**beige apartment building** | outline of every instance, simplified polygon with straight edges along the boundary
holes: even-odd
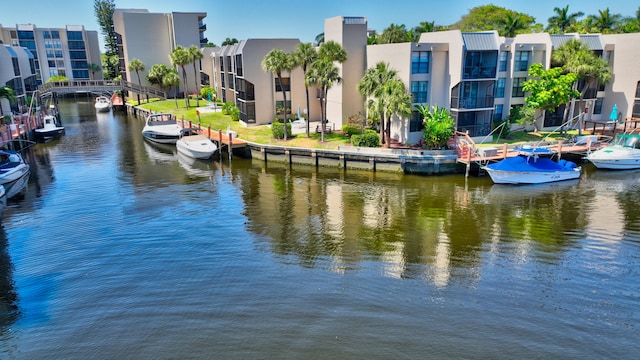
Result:
[[[145,9],[115,9],[113,15],[114,29],[118,37],[118,47],[120,67],[123,79],[137,84],[138,80],[136,72],[129,69],[129,63],[134,59],[139,59],[145,66],[145,70],[139,73],[142,86],[149,85],[145,77],[154,64],[164,64],[171,67],[170,54],[177,46],[188,47],[195,45],[199,48],[209,41],[203,36],[207,26],[202,21],[206,16],[206,12],[189,12],[151,13]],[[200,75],[194,75],[193,65],[189,64],[185,69],[187,73],[187,81],[188,89],[183,89],[180,84],[181,91],[195,92],[197,88],[196,84],[201,82]],[[182,70],[178,68],[178,71],[182,79]]]
[[[0,86],[8,86],[15,91],[17,99],[16,103],[10,104],[8,100],[4,98],[0,99],[1,110],[4,110],[7,114],[11,111],[18,111],[21,106],[29,106],[25,98],[37,89],[37,77],[36,72],[35,59],[33,55],[27,48],[18,46],[12,46],[4,44],[0,44]]]
[[[357,92],[357,84],[367,69],[382,61],[395,70],[413,96],[413,105],[436,105],[450,109],[458,130],[468,132],[473,138],[482,139],[492,131],[493,123],[508,117],[511,107],[524,105],[525,95],[521,85],[527,78],[529,65],[540,62],[546,68],[551,67],[551,53],[571,38],[579,39],[612,66],[614,76],[608,84],[592,84],[585,92],[582,100],[576,100],[568,104],[569,118],[596,121],[608,121],[613,107],[617,105],[619,119],[632,116],[640,118],[640,68],[635,64],[640,56],[640,33],[611,35],[591,34],[569,34],[555,35],[543,33],[517,35],[513,38],[500,37],[496,31],[465,33],[455,30],[422,34],[418,42],[375,45],[367,45],[367,20],[363,17],[333,17],[325,20],[325,40],[337,41],[347,50],[348,60],[339,66],[343,81],[330,89],[327,99],[327,118],[331,127],[340,128],[347,118],[364,110],[365,99]],[[279,48],[287,52],[292,52],[300,41],[296,39],[248,39],[234,45],[212,50],[209,68],[202,68],[221,100],[235,102],[241,109],[241,119],[248,124],[264,124],[272,122],[283,98],[274,76],[261,70],[261,61],[272,48]],[[422,137],[422,119],[415,110],[409,118],[393,118],[391,137],[402,143],[418,143]],[[294,114],[298,106],[305,107],[303,75],[298,68],[286,75],[288,105]],[[536,126],[541,129],[552,130],[562,125],[565,106],[561,106],[556,112],[538,112]],[[311,89],[311,121],[320,121],[320,112],[317,89]]]
[[[64,76],[70,79],[78,80],[91,79],[103,79],[101,71],[91,71],[90,63],[101,66],[101,59],[97,31],[86,30],[83,25],[68,25],[64,28],[39,28],[33,24],[18,24],[14,27],[4,27],[0,24],[0,41],[7,45],[24,47],[30,50],[34,58],[38,85],[43,83],[53,76]]]

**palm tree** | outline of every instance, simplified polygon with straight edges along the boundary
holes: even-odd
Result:
[[[593,16],[594,22],[594,26],[598,32],[607,34],[608,33],[612,33],[614,28],[621,18],[621,14],[611,14],[609,8],[604,9],[606,10],[598,10],[599,14],[598,16]]]
[[[306,75],[305,82],[306,86],[314,85],[319,87],[321,91],[320,97],[321,113],[321,142],[324,142],[324,136],[326,124],[326,101],[328,90],[332,87],[334,83],[340,83],[342,80],[339,74],[339,69],[334,64],[334,62],[327,58],[319,58],[311,64],[309,71]]]
[[[511,38],[516,36],[521,30],[527,29],[527,25],[519,14],[508,12],[503,20],[503,22],[501,31],[501,35],[507,37]]]
[[[130,61],[129,65],[129,69],[135,71],[138,79],[138,83],[140,88],[141,91],[142,89],[141,80],[139,72],[145,70],[145,66],[143,62],[140,60],[136,58],[135,58]],[[138,102],[138,106],[140,103],[140,93],[136,92]],[[147,104],[148,102],[148,95],[147,97]]]
[[[310,65],[317,59],[318,55],[316,51],[311,43],[300,43],[297,48],[293,54],[294,63],[296,67],[301,67],[306,78],[307,71]],[[306,103],[307,115],[306,124],[307,128],[306,129],[307,137],[310,137],[310,108],[309,91],[309,87],[305,81]]]
[[[167,86],[170,90],[171,86],[175,86],[175,93],[174,100],[175,98],[176,109],[178,109],[178,104],[177,100],[178,94],[178,87],[180,83],[180,78],[177,73],[175,69],[170,69],[170,71],[166,74],[165,75],[162,80],[163,86]]]
[[[2,107],[2,100],[3,98],[7,100],[10,104],[15,102],[17,99],[16,95],[14,90],[8,86],[3,86],[1,87],[0,88],[0,112],[3,116],[5,114],[5,110],[3,105]]]
[[[88,70],[91,71],[92,75],[92,79],[95,80],[95,73],[102,70],[102,69],[99,64],[89,63],[88,66]]]
[[[566,73],[574,73],[578,75],[578,80],[574,83],[573,88],[577,89],[579,81],[583,83],[582,89],[578,89],[580,92],[580,104],[582,104],[585,92],[591,87],[595,87],[595,83],[604,84],[610,81],[612,77],[612,73],[611,69],[605,60],[595,55],[587,45],[579,40],[571,39],[552,52],[552,64],[556,66],[561,66]],[[563,122],[567,120],[568,112],[568,108],[565,109]],[[572,100],[572,109],[575,105],[575,100]],[[579,131],[581,134],[581,125]]]
[[[167,97],[165,91],[165,86],[163,82],[164,77],[170,72],[176,69],[173,69],[164,64],[154,64],[150,69],[146,76],[147,80],[150,84],[154,84],[159,86],[161,91],[165,94],[165,98]]]
[[[583,12],[569,13],[569,4],[563,8],[554,7],[553,11],[557,14],[549,18],[548,19],[548,25],[546,29],[547,32],[557,33],[564,34],[576,24],[578,18],[583,16],[585,14]]]
[[[322,44],[319,48],[318,53],[318,57],[322,59],[327,59],[331,61],[336,61],[342,63],[347,60],[347,53],[341,45],[334,41],[329,41]]]
[[[200,76],[198,76],[198,70],[200,61],[203,57],[203,54],[199,48],[192,44],[188,49],[191,59],[193,63],[194,75],[196,83],[196,89],[197,93],[196,100],[197,103],[196,106],[199,107],[199,103],[200,85],[201,81],[200,80]],[[198,66],[195,64],[198,63]]]
[[[396,70],[391,69],[387,63],[383,62],[379,62],[372,68],[367,69],[363,77],[358,83],[358,91],[365,97],[372,97],[375,99],[369,102],[367,107],[371,113],[381,117],[380,122],[380,133],[381,143],[385,145],[385,123],[386,121],[384,107],[385,109],[385,104],[383,96],[384,85],[399,78]]]
[[[284,114],[283,118],[284,128],[284,140],[287,141],[287,104],[286,89],[283,83],[282,72],[289,72],[293,67],[293,63],[292,56],[279,49],[274,49],[265,55],[261,65],[264,71],[269,72],[276,75],[281,90],[283,95],[284,107]]]
[[[176,66],[180,66],[182,70],[182,75],[184,87],[184,93],[186,108],[189,109],[188,88],[187,76],[186,73],[185,66],[191,62],[190,57],[188,50],[181,46],[178,46],[170,55],[172,65]]]
[[[421,21],[418,26],[414,27],[411,31],[412,38],[411,41],[414,42],[418,42],[422,33],[426,33],[435,31],[435,22],[433,21],[431,22]]]
[[[377,38],[378,44],[401,43],[411,41],[408,37],[408,32],[404,24],[398,25],[392,23],[385,29],[383,31]]]
[[[314,40],[315,42],[318,46],[324,43],[324,32],[317,35]]]
[[[383,87],[383,95],[386,105],[384,109],[385,115],[387,118],[387,123],[385,128],[387,141],[387,146],[390,146],[391,134],[391,120],[394,115],[400,118],[405,118],[410,116],[412,111],[411,104],[412,106],[412,95],[407,90],[404,83],[399,78],[386,83]]]

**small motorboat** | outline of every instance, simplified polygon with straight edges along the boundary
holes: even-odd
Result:
[[[199,129],[195,128],[187,128],[182,130],[179,138],[176,143],[176,147],[179,152],[189,157],[199,159],[209,159],[217,149],[217,145],[208,138],[200,133]]]
[[[24,162],[23,158],[18,152],[10,150],[0,150],[0,185],[2,185],[6,194],[6,198],[9,199],[21,193],[26,187],[30,173],[30,166]]]
[[[98,96],[95,101],[94,108],[95,106],[96,111],[101,112],[107,112],[112,108],[112,104],[111,100],[107,97],[103,96]]]
[[[586,157],[595,167],[600,169],[623,170],[640,169],[640,134],[635,133],[631,134],[617,134],[612,143],[605,147],[597,150],[591,153]]]
[[[65,133],[65,128],[58,122],[56,117],[52,115],[46,115],[43,119],[43,123],[42,127],[35,129],[35,135],[38,141],[45,142],[53,139],[58,138]]]
[[[158,143],[171,144],[175,144],[180,137],[182,128],[177,123],[174,117],[170,114],[158,113],[160,114],[152,114],[147,117],[145,126],[141,132],[145,139]]]
[[[570,161],[562,159],[557,162],[548,157],[540,156],[540,154],[554,154],[547,149],[520,149],[519,153],[514,157],[508,157],[502,160],[480,167],[487,172],[495,184],[537,184],[576,179],[580,177],[581,173],[581,167]]]

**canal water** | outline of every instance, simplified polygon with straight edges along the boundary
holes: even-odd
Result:
[[[640,172],[598,172],[587,164],[579,181],[526,187],[492,185],[488,178],[453,176],[429,177],[268,164],[244,159],[195,161],[180,157],[172,148],[147,144],[140,134],[144,121],[121,113],[95,114],[90,101],[80,99],[61,103],[62,121],[68,132],[61,140],[37,146],[25,154],[34,169],[24,198],[9,201],[0,226],[0,359],[264,359],[637,358],[640,347]]]

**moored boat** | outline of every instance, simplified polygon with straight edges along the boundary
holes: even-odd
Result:
[[[591,153],[586,157],[595,167],[600,169],[623,170],[640,169],[640,134],[635,133],[631,134],[617,134],[612,143],[605,147],[597,150]]]
[[[148,140],[158,143],[175,144],[179,137],[180,137],[182,128],[178,124],[171,114],[165,114],[161,113],[159,114],[152,114],[147,117],[145,125],[142,131],[142,135]]]
[[[111,109],[112,105],[112,104],[111,100],[107,97],[103,96],[98,96],[95,101],[94,108],[95,106],[96,111],[101,112],[107,112]]]
[[[574,163],[563,159],[557,162],[548,157],[539,156],[539,152],[523,152],[514,157],[509,157],[497,162],[482,167],[489,175],[494,183],[499,184],[537,184],[576,179],[580,177],[581,173],[581,168]]]
[[[179,138],[176,143],[176,147],[179,152],[189,157],[199,159],[209,159],[214,154],[217,149],[216,144],[212,142],[209,138],[199,133],[199,129],[195,128],[188,128],[182,130]]]
[[[7,200],[22,192],[26,187],[30,173],[30,166],[24,162],[23,158],[18,152],[10,150],[0,150],[0,183],[5,189]]]
[[[55,116],[51,115],[46,115],[43,119],[43,126],[39,128],[35,129],[35,135],[38,141],[47,141],[59,137],[65,133],[65,129],[57,120]]]

